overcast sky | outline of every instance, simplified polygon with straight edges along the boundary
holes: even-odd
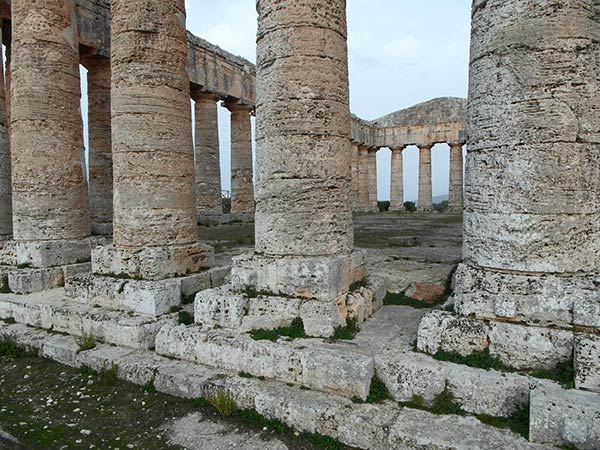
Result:
[[[363,119],[372,120],[387,114],[436,97],[450,96],[467,97],[470,2],[466,0],[348,0],[348,16],[351,110]],[[233,53],[255,62],[256,0],[186,0],[189,31]],[[440,144],[433,149],[433,196],[446,195],[448,191],[448,147]],[[229,190],[230,184],[229,112],[220,107],[220,125],[223,190]],[[417,199],[418,150],[412,147],[404,150],[405,176],[405,195],[407,200]],[[378,153],[378,183],[380,199],[389,199],[390,181],[390,151],[384,149]]]

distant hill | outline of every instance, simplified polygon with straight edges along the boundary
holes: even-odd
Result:
[[[443,195],[439,196],[436,196],[432,198],[432,202],[433,204],[437,204],[448,200],[448,195]]]

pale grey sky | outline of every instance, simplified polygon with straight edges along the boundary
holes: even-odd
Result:
[[[351,111],[362,118],[370,120],[436,97],[449,96],[467,97],[470,2],[465,0],[348,0],[349,51]],[[256,0],[186,0],[189,31],[233,53],[255,62]],[[440,144],[433,149],[433,196],[446,195],[448,190],[448,147]],[[230,184],[229,131],[228,112],[220,107],[220,125],[223,189],[228,191]],[[418,151],[415,147],[404,150],[405,176],[405,195],[407,200],[417,199],[417,185]],[[378,152],[378,186],[380,199],[389,199],[389,175],[390,153],[387,149]]]

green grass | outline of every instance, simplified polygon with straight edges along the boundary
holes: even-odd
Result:
[[[307,337],[305,331],[303,322],[301,318],[294,319],[289,327],[283,327],[271,330],[266,330],[262,329],[251,331],[251,337],[255,340],[267,340],[275,342],[281,337],[285,337],[293,339],[305,338]]]
[[[332,337],[333,340],[342,340],[349,341],[354,339],[356,335],[360,330],[359,326],[358,328],[357,318],[347,319],[347,323],[346,327],[338,327],[336,328]]]
[[[441,415],[447,415],[451,414],[456,415],[466,415],[466,412],[462,408],[457,402],[454,395],[450,389],[447,384],[444,390],[435,397],[429,410],[434,414]]]
[[[457,353],[452,352],[438,351],[434,356],[434,358],[440,361],[444,361],[464,365],[471,367],[489,370],[494,370],[508,372],[513,372],[515,371],[497,358],[491,356],[488,348],[480,352],[475,352],[467,356],[463,356]]]
[[[384,305],[389,306],[407,306],[412,307],[418,309],[430,309],[441,303],[440,302],[432,303],[417,300],[407,296],[403,293],[388,293],[384,299]]]
[[[118,366],[113,364],[111,367],[105,367],[100,370],[97,374],[97,378],[100,385],[105,386],[111,386],[115,385],[118,381]]]
[[[530,372],[531,377],[553,380],[568,388],[575,388],[574,376],[575,378],[574,367],[574,363],[572,359],[559,364],[554,368],[550,370],[540,371],[536,371]]]
[[[90,350],[96,347],[96,342],[94,336],[87,334],[85,334],[80,337],[79,337],[78,341],[79,351],[85,351]]]
[[[178,314],[178,323],[187,326],[191,325],[194,323],[194,319],[192,315],[189,312],[185,311],[180,311]]]
[[[19,349],[15,343],[11,340],[7,338],[0,339],[0,356],[2,357],[15,358],[19,357],[20,353],[21,353]]]
[[[10,290],[8,276],[7,274],[3,275],[0,281],[0,294],[8,294],[12,293],[11,288]]]
[[[484,415],[478,415],[476,416],[481,422],[494,427],[504,429],[508,429],[522,436],[526,439],[529,439],[529,422],[530,420],[529,405],[525,405],[525,406],[517,410],[514,414],[507,418],[502,418]]]
[[[353,397],[351,402],[359,404],[365,403],[372,404],[378,404],[383,402],[392,398],[385,384],[376,376],[374,376],[371,382],[369,394],[368,395],[366,401],[364,401],[358,397]]]
[[[216,393],[210,396],[206,397],[206,399],[211,406],[213,406],[222,417],[230,417],[234,415],[237,410],[237,406],[234,400],[229,393],[222,391],[217,391]]]

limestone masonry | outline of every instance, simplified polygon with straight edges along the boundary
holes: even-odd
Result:
[[[0,339],[72,367],[113,368],[119,378],[185,399],[221,397],[302,432],[323,434],[353,448],[375,450],[600,449],[600,5],[599,1],[473,0],[469,99],[437,98],[368,122],[350,114],[346,0],[258,0],[257,66],[187,32],[185,0],[0,0],[6,61],[0,67]],[[448,213],[433,213],[432,156],[438,143],[450,148]],[[411,145],[419,149],[419,196],[416,214],[405,212],[403,151]],[[222,192],[218,108],[227,108],[231,123],[231,193]],[[391,212],[378,215],[377,151],[391,149]],[[87,69],[89,140],[83,141],[80,64]],[[90,349],[78,344],[81,336],[95,345]]]

